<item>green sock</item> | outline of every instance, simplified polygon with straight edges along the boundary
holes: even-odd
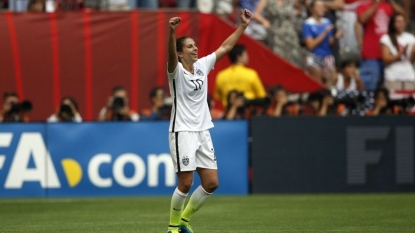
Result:
[[[193,192],[193,193],[190,198],[189,202],[186,207],[181,216],[182,220],[181,219],[180,224],[184,225],[188,225],[188,223],[195,212],[199,210],[201,207],[211,195],[213,193],[209,193],[205,191],[201,185]]]
[[[188,194],[182,193],[177,187],[173,194],[171,202],[170,217],[169,227],[174,227],[179,226],[180,220],[181,215],[183,211],[184,205],[187,195]]]

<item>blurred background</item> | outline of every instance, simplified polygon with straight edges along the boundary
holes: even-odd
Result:
[[[0,197],[147,195],[169,195],[176,183],[168,148],[167,135],[172,103],[166,76],[168,19],[179,15],[182,20],[176,36],[188,35],[197,41],[199,58],[212,53],[239,26],[239,10],[246,8],[253,12],[253,18],[244,35],[229,55],[217,63],[209,75],[208,102],[215,125],[212,134],[221,172],[219,194],[355,192],[414,192],[414,140],[415,48],[414,1],[372,0],[96,0],[0,0],[0,92],[2,96],[0,119]]]

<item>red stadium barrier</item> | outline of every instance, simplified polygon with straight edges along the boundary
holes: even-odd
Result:
[[[76,12],[52,14],[16,13],[0,13],[0,93],[9,90],[16,90],[21,98],[30,99],[34,104],[34,110],[30,116],[31,120],[40,121],[45,119],[58,107],[61,96],[73,96],[79,101],[81,115],[87,120],[95,120],[99,111],[104,105],[113,86],[122,84],[130,89],[130,104],[133,109],[149,107],[148,91],[156,85],[167,86],[166,77],[166,47],[168,31],[167,19],[178,14],[184,20],[176,35],[189,35],[195,39],[199,47],[199,53],[202,57],[215,50],[234,29],[214,15],[207,15],[194,12],[152,11],[139,10],[128,12]],[[266,86],[281,84],[293,92],[313,91],[319,89],[320,85],[312,80],[300,70],[274,54],[259,43],[244,35],[239,42],[246,44],[250,55],[250,66],[258,71],[261,78]],[[228,59],[224,59],[216,65],[210,76],[209,91],[213,91],[215,77],[217,72],[229,65]]]

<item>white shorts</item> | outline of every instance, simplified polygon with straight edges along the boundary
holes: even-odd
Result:
[[[170,150],[174,166],[176,172],[189,171],[193,171],[197,168],[217,169],[216,158],[213,145],[209,131],[205,130],[206,131],[188,131],[169,133],[169,142]]]

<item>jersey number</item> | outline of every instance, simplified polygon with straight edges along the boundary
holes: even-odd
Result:
[[[195,79],[197,80],[189,80],[194,84],[195,88],[194,91],[201,90],[203,83],[203,81],[199,79]]]

